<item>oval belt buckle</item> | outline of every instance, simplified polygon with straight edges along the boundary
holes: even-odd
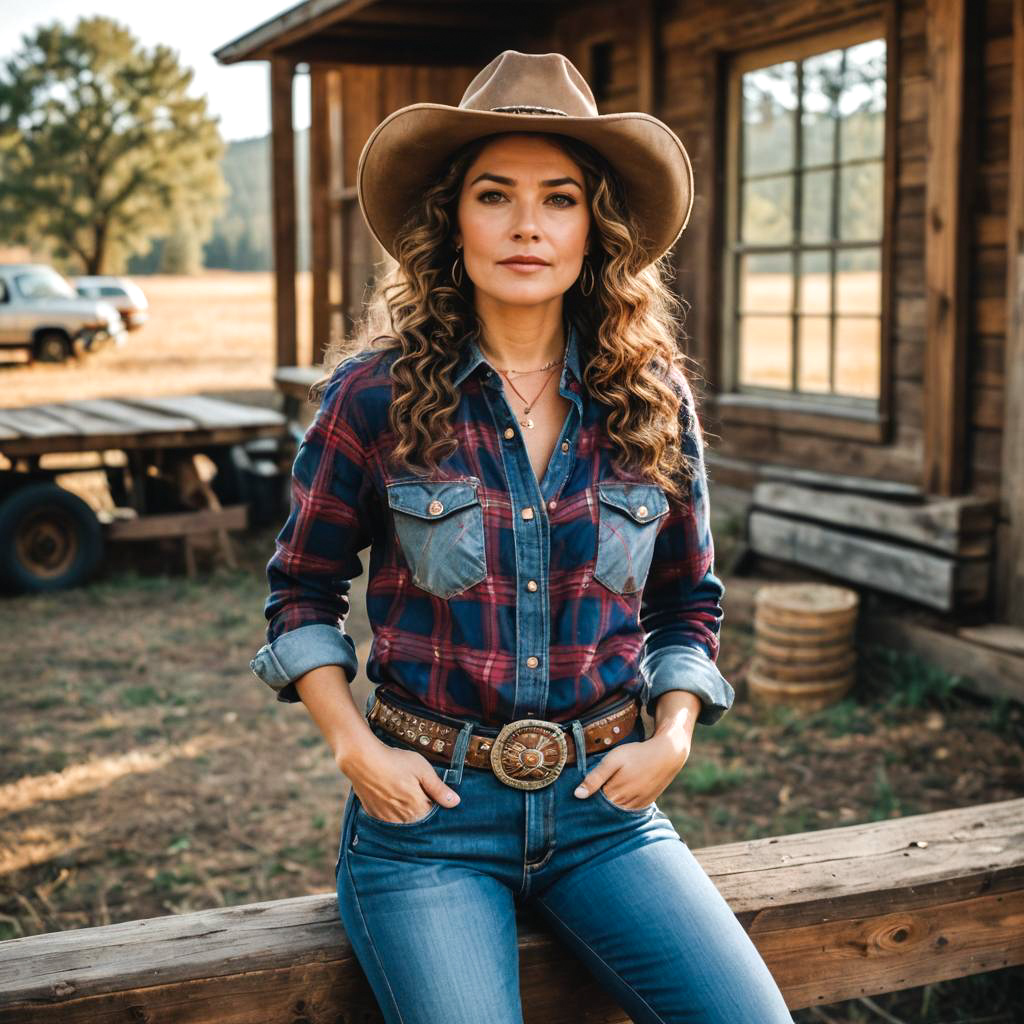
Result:
[[[558,777],[567,760],[567,744],[563,730],[555,724],[547,721],[527,718],[508,723],[501,728],[490,751],[490,761],[493,772],[503,783],[514,788],[529,790],[541,788],[550,784]]]

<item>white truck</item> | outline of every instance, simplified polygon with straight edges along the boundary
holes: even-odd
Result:
[[[125,324],[117,308],[107,301],[80,296],[68,281],[52,267],[38,263],[0,264],[0,351],[25,350],[31,360],[61,362],[108,343],[123,344],[127,334]]]

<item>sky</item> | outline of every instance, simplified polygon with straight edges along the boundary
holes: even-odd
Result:
[[[267,135],[270,129],[269,88],[269,65],[265,60],[222,66],[213,56],[213,51],[297,4],[297,0],[247,0],[246,4],[204,0],[174,0],[162,3],[136,0],[95,0],[91,3],[71,0],[0,0],[0,63],[21,48],[22,37],[41,25],[59,21],[70,27],[82,16],[104,15],[125,24],[147,50],[161,42],[177,52],[180,64],[193,68],[194,76],[189,92],[195,96],[206,94],[210,113],[218,118],[222,137],[228,141]],[[294,120],[297,131],[309,126],[309,76],[296,74],[294,92]]]

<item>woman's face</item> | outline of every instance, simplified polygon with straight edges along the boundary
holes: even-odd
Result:
[[[511,305],[536,305],[560,298],[578,278],[587,246],[591,219],[582,168],[554,142],[540,135],[513,134],[496,138],[482,150],[467,170],[458,202],[455,244],[461,244],[465,270],[480,296]],[[537,257],[540,265],[514,261],[518,257]]]

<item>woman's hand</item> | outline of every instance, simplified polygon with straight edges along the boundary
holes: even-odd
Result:
[[[612,803],[629,810],[641,810],[655,801],[680,771],[689,755],[690,742],[656,733],[647,740],[621,744],[608,752],[599,765],[587,774],[575,791],[575,796],[588,797],[600,788]]]
[[[656,800],[681,770],[690,754],[693,730],[701,704],[697,696],[687,691],[672,691],[661,695],[656,706],[656,728],[654,734],[644,741],[622,744],[612,749],[596,768],[588,773],[574,792],[577,797],[586,798],[601,788],[612,803],[629,810],[642,810]]]
[[[416,821],[426,815],[435,802],[448,807],[457,806],[460,796],[439,778],[431,762],[416,750],[392,747],[374,736],[375,742],[361,747],[347,758],[338,760],[338,766],[351,781],[353,789],[369,815],[396,824]]]

